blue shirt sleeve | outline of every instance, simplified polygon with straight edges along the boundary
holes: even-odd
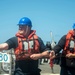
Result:
[[[38,39],[40,46],[40,52],[43,52],[47,50],[47,49],[44,43],[43,42],[43,41],[39,36]]]

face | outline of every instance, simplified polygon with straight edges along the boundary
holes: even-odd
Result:
[[[30,32],[31,28],[31,27],[24,25],[19,25],[19,32],[21,35],[28,36]]]

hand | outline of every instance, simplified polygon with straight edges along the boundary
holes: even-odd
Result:
[[[53,58],[54,60],[56,56],[54,55],[51,57],[50,56],[51,61]]]
[[[55,52],[52,50],[50,53],[50,58],[54,58],[55,56]]]
[[[70,53],[65,56],[69,58],[74,58],[74,56],[75,54]]]
[[[34,60],[36,60],[40,58],[41,56],[41,54],[34,54],[30,55],[30,58]]]

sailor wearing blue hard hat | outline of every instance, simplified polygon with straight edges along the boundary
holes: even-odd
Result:
[[[28,37],[28,35],[29,35],[31,30],[32,24],[31,20],[27,17],[22,17],[19,21],[18,26],[19,24],[19,32],[20,34]]]

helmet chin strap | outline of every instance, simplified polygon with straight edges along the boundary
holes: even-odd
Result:
[[[26,26],[26,30],[25,35],[29,34],[28,33],[28,26]]]

